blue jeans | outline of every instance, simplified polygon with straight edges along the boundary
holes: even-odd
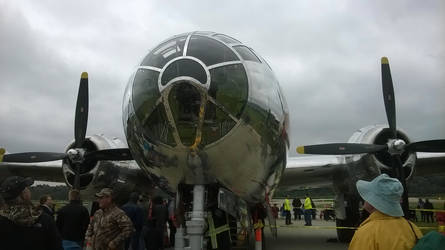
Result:
[[[68,240],[63,240],[62,243],[63,249],[66,250],[82,250],[81,242],[70,241]]]
[[[312,217],[312,211],[311,209],[308,209],[304,210],[304,216],[305,222],[306,224],[304,225],[310,226],[313,224],[311,223]]]

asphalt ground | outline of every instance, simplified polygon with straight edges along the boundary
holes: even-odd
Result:
[[[265,236],[265,243],[266,245],[264,250],[348,250],[348,244],[336,242],[336,230],[332,227],[335,227],[335,221],[312,220],[313,227],[303,227],[304,220],[294,220],[292,225],[286,227],[284,219],[277,219],[278,239],[273,239],[270,229],[268,225],[266,225]],[[165,250],[174,250],[174,248],[169,248]]]
[[[321,249],[338,250],[344,250],[348,249],[348,244],[336,242],[336,238],[337,236],[334,221],[312,220],[312,227],[307,227],[303,226],[305,220],[294,220],[292,225],[286,226],[283,219],[277,219],[278,239],[273,239],[272,235],[269,228],[266,229],[265,234],[265,240],[266,246],[264,250],[296,250],[300,249],[305,250],[317,250]]]

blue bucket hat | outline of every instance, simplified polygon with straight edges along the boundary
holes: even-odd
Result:
[[[356,186],[359,193],[361,197],[375,208],[381,212],[390,216],[399,217],[404,215],[400,202],[403,191],[403,187],[399,180],[390,177],[386,174],[381,174],[370,182],[361,180],[357,181]]]

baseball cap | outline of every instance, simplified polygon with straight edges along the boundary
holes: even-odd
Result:
[[[11,200],[19,196],[22,191],[27,187],[32,185],[34,182],[33,178],[27,177],[26,178],[19,176],[10,176],[5,179],[0,186],[0,193],[5,200]]]
[[[111,190],[113,189],[108,188],[104,188],[102,189],[97,193],[94,195],[98,198],[101,198],[105,196],[112,196],[113,191]]]

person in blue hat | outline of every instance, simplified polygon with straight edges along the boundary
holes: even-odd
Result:
[[[381,174],[370,182],[361,180],[357,181],[356,185],[358,192],[364,201],[363,209],[371,214],[359,227],[355,233],[349,247],[350,250],[404,250],[412,249],[416,243],[422,236],[422,234],[415,224],[407,220],[403,216],[404,214],[400,203],[403,192],[403,187],[399,180],[392,178],[385,174]]]

